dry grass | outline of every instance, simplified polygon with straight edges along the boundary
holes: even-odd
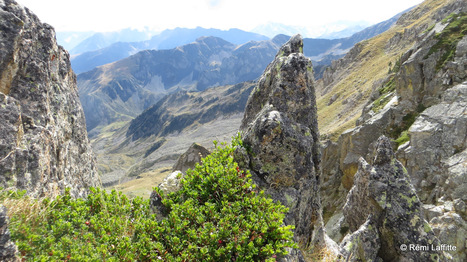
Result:
[[[45,220],[46,214],[48,207],[41,199],[36,199],[26,196],[18,198],[14,197],[9,197],[2,199],[0,204],[5,206],[7,209],[7,214],[9,218],[13,217],[20,218],[22,224],[32,225],[34,227],[39,226],[39,224]]]
[[[329,249],[327,248],[323,248],[321,249],[314,251],[316,252],[305,251],[303,252],[305,257],[305,260],[309,262],[324,262],[337,261],[337,255]]]
[[[172,169],[170,166],[165,168],[160,168],[153,171],[147,172],[142,174],[138,176],[138,178],[115,186],[106,190],[110,190],[115,189],[125,194],[130,198],[138,196],[147,199],[150,195],[152,191],[152,188],[160,184],[166,176],[170,174]]]

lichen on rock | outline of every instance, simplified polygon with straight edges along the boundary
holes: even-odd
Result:
[[[290,208],[285,220],[286,224],[295,225],[294,235],[296,242],[304,246],[308,246],[312,243],[325,245],[325,241],[319,193],[320,157],[319,144],[319,137],[313,73],[311,61],[302,54],[303,42],[300,35],[296,35],[281,47],[273,62],[269,64],[249,98],[242,123],[241,128],[243,142],[247,150],[236,155],[236,160],[245,168],[250,169],[255,183],[275,200]]]
[[[87,135],[83,110],[80,103],[76,83],[76,77],[71,68],[69,54],[61,47],[57,45],[53,28],[41,22],[31,11],[12,0],[0,1],[0,26],[2,33],[0,40],[0,127],[0,187],[25,189],[33,196],[49,195],[53,196],[64,192],[65,187],[70,187],[72,196],[85,196],[90,186],[100,185],[96,164]]]
[[[341,253],[352,261],[375,261],[383,259],[387,261],[445,261],[446,257],[443,251],[431,250],[431,245],[438,246],[440,242],[427,222],[423,217],[422,204],[417,195],[414,188],[410,182],[410,178],[405,168],[395,157],[390,141],[385,136],[381,136],[376,143],[376,150],[372,166],[361,157],[359,168],[355,176],[354,184],[347,197],[347,201],[344,207],[344,215],[350,227],[352,233],[345,237],[341,244]],[[429,248],[425,250],[404,250],[405,245],[410,248],[410,244]]]

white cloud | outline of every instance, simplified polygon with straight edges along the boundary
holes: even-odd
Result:
[[[92,30],[97,31],[110,31],[128,27],[139,28],[146,26],[162,29],[178,27],[188,27],[192,28],[198,26],[226,29],[234,27],[249,30],[260,24],[268,22],[274,22],[298,26],[320,25],[341,20],[379,22],[387,19],[407,8],[422,2],[422,0],[313,0],[176,0],[125,0],[16,0],[28,7],[44,21],[61,31],[69,30],[84,31]]]

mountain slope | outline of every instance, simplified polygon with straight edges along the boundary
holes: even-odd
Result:
[[[273,56],[278,47],[272,42],[251,42],[238,47],[219,38],[211,37],[203,37],[193,43],[170,50],[149,50],[140,52],[128,58],[98,68],[78,76],[78,85],[81,99],[85,109],[88,131],[99,125],[105,125],[117,121],[126,121],[136,116],[145,109],[154,104],[165,95],[180,90],[202,90],[214,86],[232,84],[255,79],[264,69]]]
[[[383,33],[369,40],[360,42],[347,53],[345,57],[332,63],[331,67],[324,72],[323,77],[318,83],[321,90],[317,93],[318,99],[318,107],[321,111],[319,120],[321,133],[334,139],[346,129],[355,126],[355,121],[360,115],[366,102],[370,97],[373,90],[379,87],[387,76],[389,68],[398,63],[402,54],[413,45],[421,33],[434,23],[432,16],[442,4],[432,1],[426,3],[401,16],[395,25]],[[420,10],[425,7],[434,10]]]
[[[92,140],[93,146],[97,154],[99,166],[104,186],[109,186],[154,173],[154,171],[164,167],[171,167],[178,157],[182,153],[195,141],[208,148],[212,147],[212,140],[228,141],[239,128],[244,109],[249,95],[254,86],[254,83],[247,82],[235,85],[215,87],[199,92],[180,91],[166,96],[156,104],[146,110],[132,121],[114,123],[103,128],[99,134]]]

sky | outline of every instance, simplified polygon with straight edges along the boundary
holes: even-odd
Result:
[[[227,29],[234,28],[245,30],[251,30],[259,25],[271,22],[294,26],[310,27],[328,24],[340,21],[364,21],[373,24],[389,19],[396,14],[424,1],[422,0],[279,0],[139,0],[17,0],[17,2],[29,8],[44,22],[50,24],[59,32],[68,31],[85,31],[108,32],[126,28],[140,29],[146,27],[160,31],[177,27],[194,28],[198,26],[209,28]]]

